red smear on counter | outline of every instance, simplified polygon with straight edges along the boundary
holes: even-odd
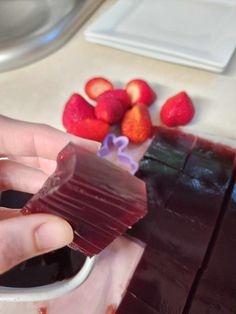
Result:
[[[107,308],[107,309],[105,314],[115,314],[117,309],[117,308],[114,304],[110,304]]]
[[[40,307],[38,310],[38,314],[48,314],[48,310],[47,307]]]

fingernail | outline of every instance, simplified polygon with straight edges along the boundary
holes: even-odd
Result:
[[[73,232],[71,227],[67,222],[57,219],[59,220],[53,221],[49,221],[40,225],[40,226],[36,228],[35,233],[35,240],[38,251],[44,251],[61,248],[62,247],[72,242],[73,238]]]

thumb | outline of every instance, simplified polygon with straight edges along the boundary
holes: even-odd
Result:
[[[60,218],[52,215],[44,214],[32,214],[32,215],[16,217],[0,221],[0,275],[19,263],[34,256],[36,256],[62,247],[73,241],[73,232],[71,226],[67,222]]]

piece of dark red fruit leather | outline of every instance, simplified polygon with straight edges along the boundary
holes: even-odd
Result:
[[[133,176],[127,171],[115,165],[109,161],[101,158],[81,147],[70,142],[59,154],[57,160],[58,165],[54,174],[50,176],[42,188],[24,207],[23,213],[37,213],[41,212],[55,214],[61,216],[69,222],[73,228],[74,232],[74,239],[71,247],[79,250],[87,256],[92,256],[97,254],[110,244],[114,239],[121,235],[129,228],[147,213],[147,209],[146,190],[144,182]]]
[[[236,313],[236,271],[235,267],[236,263],[236,183],[234,179],[233,188],[226,206],[224,215],[220,224],[218,233],[210,255],[206,265],[203,270],[202,274],[195,292],[192,298],[192,302],[190,305],[189,313],[194,314],[202,313],[213,314],[232,314]]]
[[[235,150],[176,130],[171,130],[164,128],[157,128],[157,133],[141,161],[137,176],[141,178],[146,182],[148,197],[148,214],[129,231],[128,235],[146,243],[146,248],[132,279],[127,287],[127,291],[159,313],[185,313],[186,306],[189,296],[195,284],[209,247],[222,212],[232,178],[234,166]],[[203,313],[196,310],[196,314]]]

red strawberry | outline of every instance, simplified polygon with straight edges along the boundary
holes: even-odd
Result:
[[[161,109],[160,116],[162,121],[166,126],[170,126],[170,127],[174,126],[185,125],[191,121],[194,115],[195,111],[193,104],[191,100],[188,95],[184,92],[180,92],[180,93],[168,99],[162,107]]]
[[[101,120],[110,124],[114,124],[120,121],[125,113],[123,105],[121,101],[113,97],[99,97],[95,109],[95,114],[97,118],[97,119]]]
[[[86,83],[85,87],[85,91],[89,98],[93,100],[96,100],[98,96],[102,94],[104,92],[109,90],[113,90],[113,88],[114,88],[112,83],[106,79],[101,77],[96,77],[91,79]]]
[[[145,141],[151,135],[152,129],[152,124],[150,115],[147,106],[144,104],[138,104],[126,112],[123,119],[121,123],[121,133],[129,138],[130,141],[136,143],[141,143]]]
[[[94,107],[87,102],[81,95],[77,94],[73,94],[69,99],[66,104],[63,112],[62,121],[65,128],[67,129],[69,128],[76,123],[81,120],[89,118],[89,119],[93,119],[95,118]]]
[[[127,90],[121,89],[115,89],[113,90],[107,91],[103,93],[98,97],[98,101],[105,98],[108,99],[114,99],[114,98],[122,102],[125,112],[130,106],[130,100],[129,96],[126,91]]]
[[[68,132],[77,136],[88,139],[101,142],[105,138],[109,131],[109,125],[106,123],[102,121],[95,119],[87,119],[83,120],[80,120],[69,129],[68,128]]]
[[[143,80],[138,79],[134,79],[134,80],[129,81],[126,86],[126,90],[130,98],[131,102],[131,106],[133,106],[139,103],[144,103],[142,104],[150,105],[156,100],[157,96],[155,92],[153,90],[148,84],[148,83]]]

